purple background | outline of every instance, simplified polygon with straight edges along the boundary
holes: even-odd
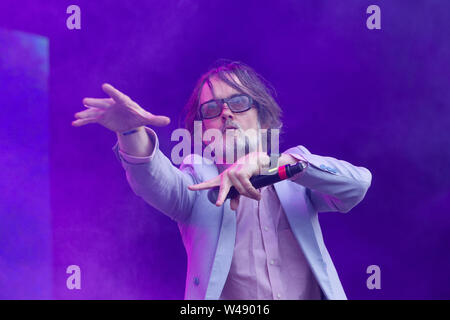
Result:
[[[248,63],[269,80],[278,91],[278,100],[284,111],[284,134],[281,150],[303,143],[314,154],[330,156],[369,168],[373,175],[372,185],[363,201],[348,214],[322,213],[320,217],[326,242],[350,299],[450,299],[449,250],[450,173],[448,167],[450,156],[449,58],[450,54],[450,3],[446,1],[275,1],[269,4],[258,1],[76,1],[81,8],[81,30],[67,30],[66,23],[68,1],[1,1],[0,6],[0,27],[39,34],[49,38],[50,50],[50,145],[50,181],[52,237],[52,298],[64,299],[183,299],[186,257],[176,224],[134,195],[126,182],[124,172],[111,151],[116,135],[97,125],[75,128],[70,126],[74,113],[83,109],[81,99],[86,96],[102,97],[101,83],[110,82],[151,112],[172,117],[169,127],[157,130],[163,151],[168,155],[171,149],[170,134],[178,125],[179,115],[198,77],[218,58],[236,59]],[[66,266],[78,264],[82,272],[82,290],[66,289]],[[381,6],[381,30],[367,30],[365,10],[371,3]],[[368,290],[366,268],[373,263],[381,267],[381,290]],[[32,131],[38,124],[32,120],[23,122],[22,127]]]
[[[0,299],[27,299],[50,298],[52,289],[52,239],[49,176],[49,132],[48,79],[49,63],[48,58],[48,38],[19,32],[0,29],[0,108],[0,146],[2,153],[0,160]]]

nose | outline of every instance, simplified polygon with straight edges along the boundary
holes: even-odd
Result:
[[[234,114],[233,113],[228,107],[226,103],[224,103],[223,105],[222,114],[221,112],[221,116],[225,121],[228,117],[229,118],[233,119],[234,118]]]

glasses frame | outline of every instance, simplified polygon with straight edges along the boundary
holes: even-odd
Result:
[[[234,113],[241,113],[247,111],[251,109],[253,105],[257,106],[256,100],[255,102],[252,97],[246,94],[236,94],[229,97],[222,99],[212,99],[205,102],[200,105],[198,111],[199,109],[199,115],[201,120],[205,120],[213,119],[218,117],[222,114],[224,106],[224,102],[230,110]],[[236,111],[232,108],[228,102],[232,99],[236,97],[241,97],[239,96],[244,96],[248,98],[249,100],[249,106],[247,109],[243,110]],[[202,113],[202,107],[206,104],[210,103],[211,102],[215,102],[220,105],[221,105],[221,109],[217,116],[211,117],[204,117]]]

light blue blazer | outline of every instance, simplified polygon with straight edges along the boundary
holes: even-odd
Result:
[[[185,158],[179,169],[160,151],[158,139],[153,129],[146,128],[148,134],[155,142],[155,148],[147,163],[133,164],[127,161],[116,145],[112,148],[126,172],[127,179],[134,193],[175,221],[178,225],[187,254],[187,269],[185,299],[219,299],[230,269],[236,234],[236,214],[230,208],[229,199],[220,207],[216,207],[207,199],[207,190],[197,191],[189,191],[187,186],[208,180],[218,175],[218,170],[214,163],[195,159],[199,155],[191,155]],[[326,299],[347,299],[333,263],[325,245],[318,219],[318,212],[336,211],[347,213],[363,199],[371,183],[371,174],[368,169],[352,165],[348,162],[329,157],[312,154],[303,146],[298,146],[284,152],[301,155],[309,163],[307,168],[293,180],[285,180],[274,185],[276,191],[293,232],[319,284]]]

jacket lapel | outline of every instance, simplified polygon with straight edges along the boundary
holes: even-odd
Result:
[[[236,233],[236,213],[230,209],[230,200],[227,200],[222,207],[222,220],[216,252],[214,259],[211,273],[205,297],[206,300],[215,300],[219,299],[222,290],[225,284],[230,268],[235,245]]]

